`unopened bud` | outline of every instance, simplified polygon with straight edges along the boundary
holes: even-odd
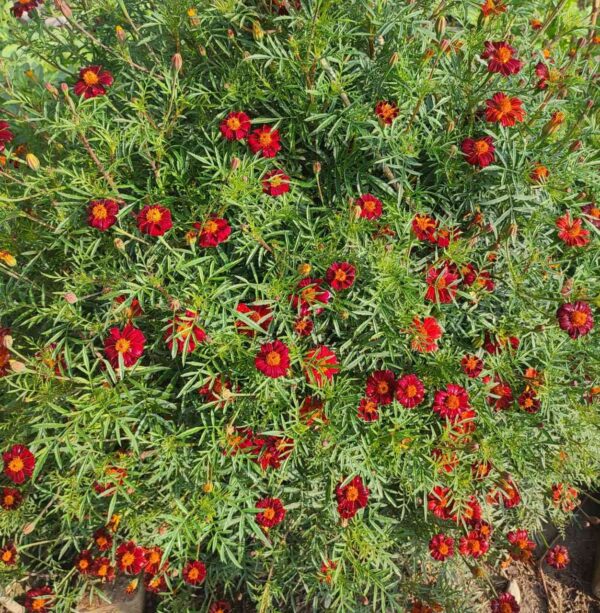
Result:
[[[68,18],[72,17],[72,13],[71,9],[65,0],[54,0],[55,6],[56,8],[62,12],[64,16]]]
[[[173,69],[176,73],[178,73],[182,70],[183,60],[181,54],[177,53],[175,53],[172,57],[171,61],[171,65]]]
[[[75,304],[78,300],[78,298],[76,294],[72,292],[68,292],[63,295],[64,300],[69,304]]]
[[[9,364],[13,372],[18,374],[22,373],[26,371],[26,365],[23,363],[16,360],[9,360]]]
[[[582,141],[580,140],[576,140],[571,144],[570,149],[571,152],[575,152],[580,150],[582,146]]]
[[[205,57],[207,53],[205,47],[201,45],[199,45],[198,48],[198,53],[201,55],[199,56]]]
[[[124,250],[125,245],[123,240],[119,238],[115,238],[114,240],[114,244],[115,248],[122,251],[123,250]]]
[[[115,28],[115,32],[117,40],[122,44],[125,42],[126,38],[126,33],[124,29],[120,26],[118,24]]]
[[[440,47],[443,52],[448,52],[451,46],[451,44],[450,40],[446,39],[443,39],[440,44]]]
[[[320,162],[319,161],[315,161],[313,164],[313,170],[314,174],[318,174],[321,172],[322,168],[322,166]]]
[[[208,494],[212,492],[214,490],[214,486],[212,482],[208,481],[209,482],[205,482],[202,487],[203,491],[203,492]]]
[[[37,171],[40,167],[40,163],[38,158],[32,153],[28,153],[25,158],[28,166],[32,171]]]
[[[60,84],[60,88],[64,95],[68,94],[69,88],[67,83],[64,82]]]
[[[229,28],[227,32],[227,34],[228,38],[233,39],[236,35],[235,31],[233,29]]]
[[[46,90],[54,97],[56,98],[58,95],[58,91],[56,87],[50,83],[46,83],[45,86]]]
[[[586,107],[588,110],[593,108],[594,104],[594,101],[591,99],[589,99],[586,104]]]
[[[394,66],[398,61],[399,60],[399,56],[398,52],[394,52],[391,56],[389,60],[389,64],[390,66]]]
[[[448,123],[447,128],[447,132],[450,133],[454,131],[456,125],[454,121],[452,120],[451,119]]]
[[[233,157],[231,161],[230,166],[231,170],[234,171],[238,169],[240,167],[241,161],[238,157]]]
[[[254,40],[261,40],[264,36],[264,31],[261,26],[262,25],[256,20],[252,22],[252,33]]]
[[[444,16],[439,16],[435,24],[435,30],[438,35],[441,36],[445,33],[447,24],[446,19]]]

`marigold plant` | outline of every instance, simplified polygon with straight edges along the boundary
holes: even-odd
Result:
[[[157,611],[519,611],[519,602],[494,579],[500,567],[538,562],[562,569],[571,561],[567,547],[547,544],[540,534],[545,521],[564,526],[596,481],[600,466],[598,308],[600,304],[597,77],[600,48],[591,2],[500,0],[485,1],[173,0],[1,0],[0,30],[3,36],[0,124],[0,384],[1,393],[0,582],[28,611],[71,611],[123,581],[129,594],[144,589]]]

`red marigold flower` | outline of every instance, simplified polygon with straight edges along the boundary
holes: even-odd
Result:
[[[315,315],[319,315],[323,310],[322,305],[327,304],[331,298],[331,292],[322,287],[323,279],[319,278],[312,278],[308,277],[300,281],[297,286],[297,293],[290,297],[293,309],[299,310],[301,315],[306,315],[311,310]]]
[[[5,476],[14,483],[18,484],[22,483],[32,476],[36,462],[35,457],[26,446],[19,444],[15,444],[7,451],[3,453],[4,471]]]
[[[168,588],[166,580],[164,574],[149,575],[147,574],[144,579],[144,584],[147,591],[151,593],[162,593],[166,592]]]
[[[266,194],[273,197],[277,197],[290,191],[290,177],[280,169],[274,169],[265,174],[262,181],[263,191]]]
[[[547,180],[550,174],[548,168],[541,164],[536,164],[530,174],[530,180],[534,183],[538,184],[543,183]]]
[[[356,201],[356,204],[358,208],[358,216],[365,219],[372,220],[380,218],[382,214],[382,202],[376,197],[369,193],[361,195]]]
[[[54,594],[52,589],[48,585],[37,588],[33,588],[26,591],[24,604],[26,612],[39,613],[47,613],[54,607]]]
[[[411,606],[407,613],[443,613],[443,607],[437,603],[433,602],[427,603],[417,599],[414,599],[411,604]]]
[[[522,102],[519,98],[507,96],[506,94],[499,92],[486,101],[485,119],[489,122],[499,123],[505,127],[512,127],[518,122],[524,122],[525,112],[522,106]]]
[[[431,456],[439,472],[452,473],[459,464],[458,455],[454,452],[444,451],[438,448],[434,448],[431,453]]]
[[[118,486],[123,485],[124,481],[127,476],[127,470],[117,466],[108,466],[105,471],[105,475],[111,477],[115,478],[115,481],[108,481],[100,484],[97,480],[93,485],[95,491],[99,494],[103,494],[107,491],[112,490]]]
[[[310,317],[306,316],[298,316],[295,321],[293,326],[295,333],[301,336],[309,336],[312,332],[314,328],[314,322]]]
[[[509,384],[501,380],[497,379],[495,384],[491,389],[487,401],[496,411],[508,409],[514,401],[513,393]]]
[[[422,322],[418,317],[414,317],[413,324],[410,333],[412,337],[411,348],[415,351],[422,353],[426,353],[433,352],[438,350],[437,340],[441,338],[442,334],[442,330],[437,321],[434,317],[425,317]]]
[[[292,438],[272,435],[267,435],[263,438],[257,437],[252,440],[252,453],[257,456],[254,460],[264,471],[270,467],[276,469],[280,468],[282,462],[288,458],[292,452],[294,447],[294,442]]]
[[[451,269],[447,264],[438,268],[430,267],[426,276],[426,281],[428,288],[425,295],[425,299],[432,302],[445,303],[450,303],[456,295],[458,287],[459,275]]]
[[[20,491],[15,488],[9,487],[3,487],[0,493],[0,505],[3,509],[8,511],[17,509],[20,505],[22,503],[23,497]]]
[[[275,341],[267,343],[261,345],[260,350],[255,359],[255,367],[269,378],[277,378],[285,376],[290,366],[289,349],[283,342],[276,340]]]
[[[182,572],[183,578],[185,582],[191,585],[197,585],[202,583],[206,577],[206,567],[204,563],[198,560],[194,560],[192,561],[188,561],[185,565]]]
[[[144,548],[131,541],[122,544],[117,548],[116,555],[116,559],[119,569],[127,574],[131,574],[135,575],[140,573],[147,563]]]
[[[217,408],[222,408],[226,406],[228,402],[234,400],[234,397],[232,391],[232,383],[220,375],[210,380],[198,390],[199,395],[201,395],[206,403],[216,403]]]
[[[157,546],[144,549],[145,559],[144,572],[150,575],[156,575],[160,572],[164,571],[168,566],[168,560],[161,564],[163,556],[163,550]]]
[[[103,582],[110,582],[114,581],[116,575],[114,566],[108,557],[102,556],[95,559],[92,566],[91,574],[99,579]]]
[[[4,121],[0,121],[0,152],[4,151],[6,144],[11,142],[14,138],[14,133],[10,129],[8,122]]]
[[[546,563],[553,567],[557,569],[562,569],[566,567],[569,563],[570,559],[568,551],[566,547],[559,545],[555,545],[548,551],[545,557]]]
[[[437,242],[435,234],[437,227],[437,221],[432,217],[426,214],[416,214],[411,223],[412,230],[419,241]]]
[[[205,342],[208,337],[206,333],[201,327],[196,324],[197,320],[197,313],[187,309],[184,315],[175,316],[173,321],[166,334],[166,339],[169,350],[171,350],[176,342],[177,346],[177,353],[190,353],[194,351],[198,344]]]
[[[431,556],[435,560],[443,562],[454,555],[454,539],[441,533],[438,533],[432,537],[429,543],[429,548]]]
[[[374,400],[379,404],[384,405],[388,405],[393,401],[395,389],[395,374],[390,370],[374,371],[367,379],[366,386],[366,396]]]
[[[427,502],[428,509],[437,517],[444,520],[451,519],[455,516],[454,504],[452,498],[452,493],[449,487],[435,486],[432,491],[428,495]]]
[[[256,508],[263,511],[256,515],[256,522],[264,528],[271,528],[276,526],[281,523],[284,519],[287,511],[279,498],[265,497],[267,498],[260,499],[256,504]]]
[[[358,409],[358,417],[364,421],[368,423],[376,421],[379,419],[379,414],[378,405],[377,401],[371,398],[362,398],[359,404]]]
[[[324,411],[324,402],[319,398],[311,396],[307,396],[303,401],[300,407],[299,414],[302,422],[309,427],[318,422],[324,423],[328,423],[328,419]]]
[[[12,542],[8,542],[2,547],[0,547],[0,562],[7,566],[11,566],[16,564],[17,557],[18,553],[16,548]]]
[[[494,290],[495,284],[488,271],[478,271],[473,264],[468,263],[461,268],[462,283],[468,287],[475,285],[483,288],[490,292]]]
[[[515,57],[516,53],[515,49],[507,43],[503,41],[495,42],[486,41],[484,44],[484,51],[481,55],[482,59],[488,60],[488,71],[492,73],[499,73],[505,76],[516,74],[521,70],[523,63]]]
[[[569,246],[580,247],[587,245],[590,241],[590,231],[582,227],[582,219],[579,218],[572,220],[570,212],[566,212],[563,216],[559,217],[556,221],[556,226],[559,230],[558,237]]]
[[[331,585],[333,575],[338,566],[336,562],[331,560],[327,560],[322,563],[320,569],[320,573],[323,577],[319,580]]]
[[[15,17],[19,19],[28,13],[36,9],[43,4],[43,0],[16,0],[13,5],[11,11]]]
[[[460,235],[460,230],[453,228],[439,228],[437,232],[434,237],[436,244],[441,248],[445,248],[449,246],[450,242],[458,239]]]
[[[366,508],[370,492],[368,488],[364,485],[360,476],[355,476],[344,486],[341,482],[336,488],[337,509],[340,516],[344,519],[350,519],[355,516],[359,509]]]
[[[381,122],[386,125],[391,125],[396,118],[398,117],[399,111],[397,104],[393,102],[385,101],[379,101],[375,107],[375,113]]]
[[[421,380],[414,374],[402,375],[396,382],[395,391],[396,400],[403,406],[407,408],[413,408],[418,405],[423,401],[425,394],[425,389]]]
[[[262,126],[262,127],[255,129],[248,138],[248,145],[253,154],[260,153],[265,158],[274,158],[281,148],[280,139],[280,135],[278,130],[269,126]]]
[[[574,487],[569,486],[567,487],[564,483],[552,484],[552,491],[553,503],[555,507],[559,508],[566,513],[572,512],[577,507],[578,503],[579,493]]]
[[[90,551],[85,549],[79,553],[75,559],[74,566],[81,575],[87,575],[91,573],[94,559]]]
[[[462,412],[470,408],[468,392],[464,388],[459,385],[453,384],[448,384],[444,390],[439,390],[435,392],[433,406],[433,411],[437,413],[441,418],[446,418],[453,422],[458,421],[461,416]]]
[[[198,231],[198,243],[201,247],[208,248],[215,247],[224,242],[228,239],[231,233],[231,227],[225,218],[221,218],[216,215],[211,215],[207,220],[202,223],[196,222],[193,227]]]
[[[137,218],[138,228],[140,232],[153,236],[162,236],[173,227],[171,213],[169,209],[158,204],[144,206],[142,210],[138,213]]]
[[[477,378],[482,371],[484,367],[483,360],[476,356],[471,354],[466,354],[461,360],[461,367],[464,373],[470,378]]]
[[[305,375],[306,381],[320,387],[324,385],[326,380],[331,382],[340,369],[336,354],[332,350],[325,346],[318,346],[308,352],[305,356],[304,361]]]
[[[460,538],[459,545],[459,550],[462,555],[471,557],[476,559],[484,555],[489,549],[489,541],[477,530],[472,530],[467,535]]]
[[[491,462],[484,460],[474,462],[471,466],[471,471],[474,479],[479,481],[483,479],[489,475],[492,469],[492,465]]]
[[[600,229],[600,208],[595,203],[591,203],[586,205],[582,208],[582,212],[586,218],[591,224]]]
[[[519,613],[521,609],[515,598],[512,594],[506,592],[499,594],[498,598],[494,599],[490,602],[491,613]]]
[[[559,307],[556,314],[560,328],[568,333],[572,339],[577,339],[578,337],[587,335],[594,328],[594,320],[591,308],[588,304],[582,301],[577,301],[572,303],[565,303]]]
[[[231,605],[227,601],[223,600],[219,600],[211,604],[208,613],[231,613],[232,609]]]
[[[119,205],[115,200],[107,199],[91,200],[88,205],[88,224],[92,227],[94,227],[103,232],[107,230],[116,223],[119,210]]]
[[[516,485],[510,476],[505,478],[501,479],[499,484],[500,488],[500,491],[495,490],[490,493],[487,498],[490,504],[498,504],[501,500],[505,508],[509,509],[518,506],[521,501],[521,497]]]
[[[81,68],[79,74],[79,79],[75,84],[73,89],[75,94],[79,96],[83,95],[85,99],[93,98],[99,96],[104,96],[107,92],[107,88],[113,84],[113,76],[109,71],[103,70],[102,66],[94,65]]]
[[[146,339],[143,332],[128,322],[122,330],[115,326],[109,330],[109,335],[104,342],[104,348],[105,354],[110,363],[113,368],[119,367],[121,356],[124,367],[130,367],[137,363],[143,353]]]
[[[134,297],[129,304],[124,310],[126,316],[129,321],[144,314],[144,312],[138,299]],[[120,295],[114,299],[115,304],[120,305],[125,303],[129,298],[125,295]]]
[[[236,311],[253,322],[256,326],[262,328],[266,333],[273,319],[271,306],[253,303],[239,303],[236,308]],[[258,331],[240,318],[235,323],[236,331],[246,336],[255,337]]]
[[[540,408],[540,401],[538,398],[535,390],[528,386],[527,386],[518,399],[519,406],[529,413],[537,413]]]
[[[461,143],[461,148],[466,160],[469,164],[483,168],[489,166],[495,159],[495,150],[494,141],[491,136],[483,136],[475,139],[471,138],[464,139]]]
[[[532,553],[535,548],[535,543],[529,539],[528,531],[523,529],[519,529],[517,530],[508,532],[507,539],[510,545],[509,552],[512,558],[517,561],[527,561],[532,558]]]
[[[327,270],[325,278],[334,290],[339,291],[350,288],[354,283],[356,274],[356,270],[354,266],[347,262],[334,262]]]
[[[464,523],[477,528],[482,535],[487,538],[491,535],[491,529],[486,529],[487,523],[482,521],[482,508],[478,501],[474,496],[470,496],[461,511],[461,519]]]
[[[543,26],[543,22],[538,19],[534,18],[530,20],[530,26],[531,26],[533,30],[538,30],[542,28]]]
[[[104,527],[98,529],[94,532],[93,537],[95,543],[97,547],[100,551],[107,551],[112,548],[113,538],[109,531]]]
[[[232,111],[222,121],[219,126],[222,134],[227,140],[241,140],[247,136],[250,130],[251,125],[251,121],[249,117],[246,113]]]
[[[499,15],[503,13],[508,9],[502,0],[485,0],[481,7],[481,11],[484,17],[493,16]]]

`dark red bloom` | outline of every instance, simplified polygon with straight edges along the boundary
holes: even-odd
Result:
[[[276,526],[284,520],[286,514],[286,510],[279,498],[268,497],[259,500],[256,504],[256,508],[262,511],[256,515],[256,522],[263,527],[268,529]]]
[[[115,200],[107,199],[91,200],[88,205],[88,224],[93,227],[103,232],[116,223],[119,210],[119,205]]]
[[[595,203],[591,203],[586,205],[582,208],[582,212],[587,220],[596,227],[600,229],[600,208]]]
[[[263,192],[274,198],[289,192],[290,188],[290,177],[284,173],[281,169],[274,169],[265,174],[262,180]]]
[[[594,320],[591,308],[588,304],[582,301],[577,301],[572,303],[567,303],[560,306],[557,311],[557,317],[560,328],[568,333],[573,340],[586,335],[594,328]]]
[[[540,401],[537,395],[535,390],[529,386],[527,386],[518,399],[519,406],[529,413],[537,413],[540,408]]]
[[[103,527],[96,530],[93,535],[94,542],[100,551],[107,551],[112,548],[113,538],[110,532],[104,527]]]
[[[206,567],[204,563],[198,560],[188,561],[183,569],[182,575],[185,582],[191,585],[197,585],[203,582],[206,577]]]
[[[521,69],[523,64],[520,60],[516,59],[516,50],[507,43],[503,41],[495,42],[486,41],[484,45],[484,51],[481,55],[482,59],[488,60],[488,71],[494,73],[499,73],[505,76],[518,73]]]
[[[229,113],[222,121],[219,127],[222,134],[227,140],[241,140],[247,136],[250,130],[251,125],[251,121],[248,115],[243,112],[234,112]]]
[[[147,205],[138,213],[137,217],[138,229],[143,233],[152,236],[162,236],[172,228],[172,219],[170,210],[158,204]]]
[[[548,551],[545,557],[546,563],[553,567],[557,569],[562,569],[566,567],[569,563],[570,559],[568,551],[566,547],[559,545],[555,545]]]
[[[236,308],[236,311],[254,323],[256,327],[262,328],[266,333],[273,319],[271,306],[253,303],[239,303]],[[246,336],[253,337],[257,335],[257,330],[241,319],[237,319],[235,323],[236,331]]]
[[[127,476],[127,470],[124,468],[116,466],[108,466],[105,470],[105,474],[106,476],[114,479],[114,481],[105,481],[101,482],[95,481],[93,485],[95,491],[101,495],[112,490],[111,495],[113,494],[116,487],[123,485],[124,481]]]
[[[307,352],[304,358],[304,368],[306,381],[321,388],[327,381],[331,382],[340,369],[336,354],[332,350],[325,346],[319,346]]]
[[[127,574],[139,574],[145,566],[147,562],[144,549],[143,547],[139,546],[134,541],[129,541],[121,544],[116,551],[116,559],[119,569]]]
[[[226,406],[228,402],[233,400],[234,398],[232,391],[232,383],[221,375],[219,375],[210,380],[198,390],[199,395],[201,395],[206,403],[216,403],[217,408],[222,408]]]
[[[171,351],[176,342],[177,348],[177,353],[190,353],[194,351],[198,344],[205,342],[208,338],[206,333],[201,327],[197,325],[197,313],[190,310],[186,310],[185,315],[179,315],[175,317],[166,335],[167,345]]]
[[[428,495],[427,502],[428,509],[437,517],[444,520],[453,519],[455,515],[454,503],[452,499],[452,493],[449,487],[435,486],[432,491]]]
[[[382,203],[378,198],[371,194],[367,193],[362,195],[355,201],[358,208],[358,216],[365,219],[372,220],[380,218],[382,214]]]
[[[103,70],[102,66],[94,65],[86,67],[80,69],[79,75],[79,79],[75,84],[73,89],[75,94],[79,96],[83,95],[85,99],[88,99],[107,94],[107,88],[113,84],[113,76],[109,71]]]
[[[467,535],[460,538],[459,545],[459,550],[462,555],[471,557],[476,559],[484,555],[489,549],[489,541],[477,530],[472,530]]]
[[[425,389],[421,380],[414,374],[402,375],[396,382],[395,393],[396,400],[406,408],[413,408],[418,405],[423,401],[425,394]]]
[[[432,537],[429,543],[429,549],[432,558],[438,561],[444,561],[454,555],[454,539],[441,533],[439,533]]]
[[[15,444],[7,451],[3,453],[4,471],[5,476],[13,482],[17,484],[21,484],[32,476],[36,462],[35,457],[27,447],[19,444]]]
[[[411,348],[415,351],[422,353],[426,353],[433,352],[438,350],[438,346],[436,341],[442,337],[442,330],[437,321],[434,317],[426,317],[421,321],[419,317],[415,317],[412,322],[412,326],[409,332],[412,338],[411,343]]]
[[[506,94],[499,92],[486,101],[485,119],[489,122],[499,123],[505,127],[509,127],[513,126],[518,122],[523,122],[525,117],[525,112],[522,106],[522,102],[519,98],[507,96]]]
[[[328,419],[324,410],[324,402],[319,398],[311,396],[307,396],[303,401],[300,407],[299,414],[302,422],[309,427],[317,423],[328,423]]]
[[[131,320],[144,314],[144,312],[138,299],[134,297],[129,303],[129,305],[123,309],[128,320]],[[128,301],[128,297],[125,295],[119,295],[114,300],[115,304],[119,305],[123,304]]]
[[[505,12],[507,8],[503,1],[504,0],[485,0],[481,7],[481,11],[484,17],[494,16],[499,15]]]
[[[583,227],[583,222],[582,218],[572,219],[570,212],[567,212],[556,220],[556,227],[559,229],[558,236],[566,245],[573,247],[582,247],[586,245],[590,242],[590,231]]]
[[[475,378],[479,376],[483,369],[484,365],[483,361],[479,357],[469,354],[464,356],[461,360],[461,367],[464,373],[470,378]]]
[[[489,538],[491,531],[491,527],[488,531],[486,528],[488,524],[482,521],[482,509],[480,504],[474,496],[470,496],[466,503],[461,510],[460,516],[462,521],[471,526],[475,527],[485,538]]]
[[[91,574],[94,561],[92,554],[89,550],[85,549],[79,553],[75,559],[74,566],[80,574],[85,575]]]
[[[488,403],[493,406],[496,411],[508,409],[514,401],[512,388],[505,381],[497,380],[496,384],[493,386],[487,399]]]
[[[294,447],[294,442],[291,438],[272,435],[253,436],[251,449],[249,450],[257,457],[253,460],[265,471],[270,467],[276,469],[280,468],[282,462],[288,458],[292,452]]]
[[[300,281],[297,286],[297,292],[291,296],[291,303],[293,308],[299,311],[301,315],[305,315],[312,311],[315,315],[319,315],[323,310],[322,305],[327,304],[331,298],[331,292],[322,286],[323,279],[319,278],[312,278],[308,277]]]
[[[388,405],[393,401],[395,389],[395,374],[390,370],[374,371],[368,378],[366,384],[366,395],[381,405]]]
[[[290,366],[289,350],[285,344],[278,340],[261,345],[260,351],[255,358],[255,365],[257,369],[270,378],[278,378],[286,375]]]
[[[458,421],[464,411],[470,408],[469,400],[469,396],[466,390],[461,386],[454,384],[448,384],[445,389],[436,391],[434,396],[433,409],[441,418],[446,418],[453,422]]]
[[[12,542],[7,542],[4,546],[0,547],[0,562],[7,566],[11,566],[16,564],[17,557],[18,553],[16,548]]]
[[[427,241],[432,243],[436,242],[437,221],[431,216],[424,214],[417,214],[413,219],[411,224],[413,232],[418,239],[422,241]]]
[[[54,605],[54,594],[52,589],[48,586],[44,586],[37,588],[33,588],[26,591],[24,603],[25,609],[28,613],[46,613],[52,609]]]
[[[509,552],[511,557],[517,561],[527,561],[532,558],[532,553],[535,548],[535,543],[529,538],[528,531],[523,529],[519,529],[517,530],[508,532],[507,539],[510,545]]]
[[[228,239],[231,233],[231,227],[226,219],[211,214],[207,220],[202,223],[195,223],[193,227],[197,230],[198,236],[198,243],[201,247],[208,248],[215,247],[224,242]]]
[[[4,121],[0,121],[0,152],[4,151],[6,144],[10,142],[14,139],[14,135],[10,128],[8,122]]]
[[[260,153],[265,158],[274,158],[281,148],[280,139],[280,135],[278,130],[269,126],[262,126],[262,127],[255,129],[248,138],[248,145],[253,154]]]
[[[146,590],[151,593],[157,593],[155,594],[166,592],[168,588],[166,580],[164,574],[146,574],[144,579],[144,583]]]
[[[359,509],[366,508],[370,492],[368,488],[364,486],[363,482],[360,476],[355,476],[345,485],[339,484],[336,489],[337,509],[340,516],[344,519],[350,519],[355,516]]]
[[[142,331],[134,327],[131,323],[127,323],[123,329],[114,327],[109,330],[109,335],[104,342],[104,348],[105,354],[110,363],[113,368],[119,367],[121,357],[124,367],[130,367],[137,363],[143,353],[146,339]]]
[[[314,324],[313,320],[309,317],[300,315],[296,319],[293,326],[295,333],[301,336],[309,336],[312,332],[314,328]]]
[[[231,613],[232,609],[231,605],[227,601],[223,600],[219,600],[211,604],[209,608],[208,613]]]
[[[36,9],[43,4],[44,0],[15,0],[15,1],[11,10],[13,14],[16,18],[20,18],[24,15]]]
[[[465,160],[470,164],[482,168],[489,166],[495,159],[495,150],[494,141],[491,136],[483,136],[475,139],[471,138],[464,139],[461,144],[461,150],[465,156]]]
[[[515,598],[512,594],[506,592],[501,594],[490,602],[490,607],[491,613],[519,613],[521,609]]]
[[[5,510],[9,511],[17,509],[20,505],[22,503],[23,497],[20,491],[15,488],[9,487],[3,487],[0,492],[0,506]]]
[[[553,505],[566,513],[572,512],[577,507],[579,498],[579,493],[574,487],[563,484],[564,483],[552,484],[552,491]]]
[[[99,579],[103,582],[110,582],[114,581],[116,575],[114,566],[108,557],[103,556],[95,559],[92,566],[91,574]]]
[[[356,274],[356,270],[354,266],[347,262],[334,262],[328,269],[326,273],[326,279],[333,289],[337,291],[348,289],[354,284]]]
[[[379,119],[383,124],[390,125],[392,124],[394,120],[398,117],[399,111],[397,104],[393,102],[385,101],[381,101],[376,104],[375,109],[375,113]]]
[[[430,267],[427,273],[426,280],[428,287],[425,295],[425,299],[432,302],[445,303],[450,303],[456,295],[458,288],[459,275],[447,265],[438,268]]]
[[[168,560],[162,563],[163,551],[160,547],[156,546],[144,549],[146,563],[145,561],[144,573],[151,575],[156,575],[160,572],[164,571],[168,566]]]
[[[358,409],[358,417],[364,421],[368,423],[376,421],[379,419],[379,406],[376,400],[369,398],[362,398],[359,404]]]
[[[513,508],[519,505],[521,501],[521,497],[516,485],[510,476],[500,479],[499,490],[492,490],[488,496],[487,499],[490,504],[497,504],[501,501],[503,503],[504,507],[508,509]]]

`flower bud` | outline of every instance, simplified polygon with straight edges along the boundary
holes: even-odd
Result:
[[[0,250],[0,261],[1,261],[6,265],[10,267],[14,267],[16,264],[16,259],[10,252],[2,250]]]
[[[9,360],[9,364],[11,368],[11,370],[15,373],[20,374],[26,371],[26,365],[23,363],[19,361],[15,360]]]
[[[126,38],[126,33],[124,29],[120,26],[118,24],[115,28],[115,32],[117,40],[122,44],[125,42]]]
[[[390,66],[394,66],[398,61],[399,60],[399,56],[398,52],[394,52],[391,56],[389,60],[389,64]]]
[[[264,36],[264,31],[261,26],[262,25],[256,20],[252,22],[252,33],[254,40],[261,40]]]
[[[56,87],[50,83],[45,83],[45,88],[52,96],[56,98],[58,95],[58,91]]]
[[[208,494],[212,492],[214,490],[214,486],[212,482],[208,481],[204,483],[202,487],[204,493]]]
[[[198,54],[199,52],[200,56],[205,57],[207,54],[206,49],[204,46],[200,45],[198,47]]]
[[[60,84],[60,88],[63,94],[68,94],[69,88],[67,83],[64,82]]]
[[[54,0],[55,7],[62,12],[65,17],[70,18],[72,17],[72,13],[71,9],[67,3],[63,0]]]
[[[318,174],[321,172],[322,168],[322,166],[320,162],[319,161],[315,161],[313,164],[313,170],[314,174]]]
[[[232,39],[235,38],[236,34],[234,30],[230,28],[229,28],[227,32],[227,34],[228,38]]]
[[[38,158],[32,153],[28,153],[26,156],[26,162],[29,168],[33,171],[37,171],[40,167],[40,163]]]
[[[234,171],[238,169],[240,167],[241,161],[238,157],[233,157],[231,161],[230,166],[231,170]]]
[[[435,30],[438,35],[441,36],[445,33],[446,29],[447,22],[445,17],[443,16],[439,16],[435,24]]]
[[[75,304],[78,300],[78,298],[76,294],[72,292],[68,292],[63,295],[63,299],[69,304]]]
[[[309,263],[303,263],[298,266],[298,272],[301,276],[306,277],[311,273],[312,269],[312,265]]]
[[[177,53],[175,53],[172,57],[171,61],[171,65],[173,69],[176,73],[178,73],[182,70],[183,60],[181,54]]]
[[[123,251],[125,246],[125,245],[123,240],[119,238],[115,238],[114,241],[114,245],[116,249]]]

